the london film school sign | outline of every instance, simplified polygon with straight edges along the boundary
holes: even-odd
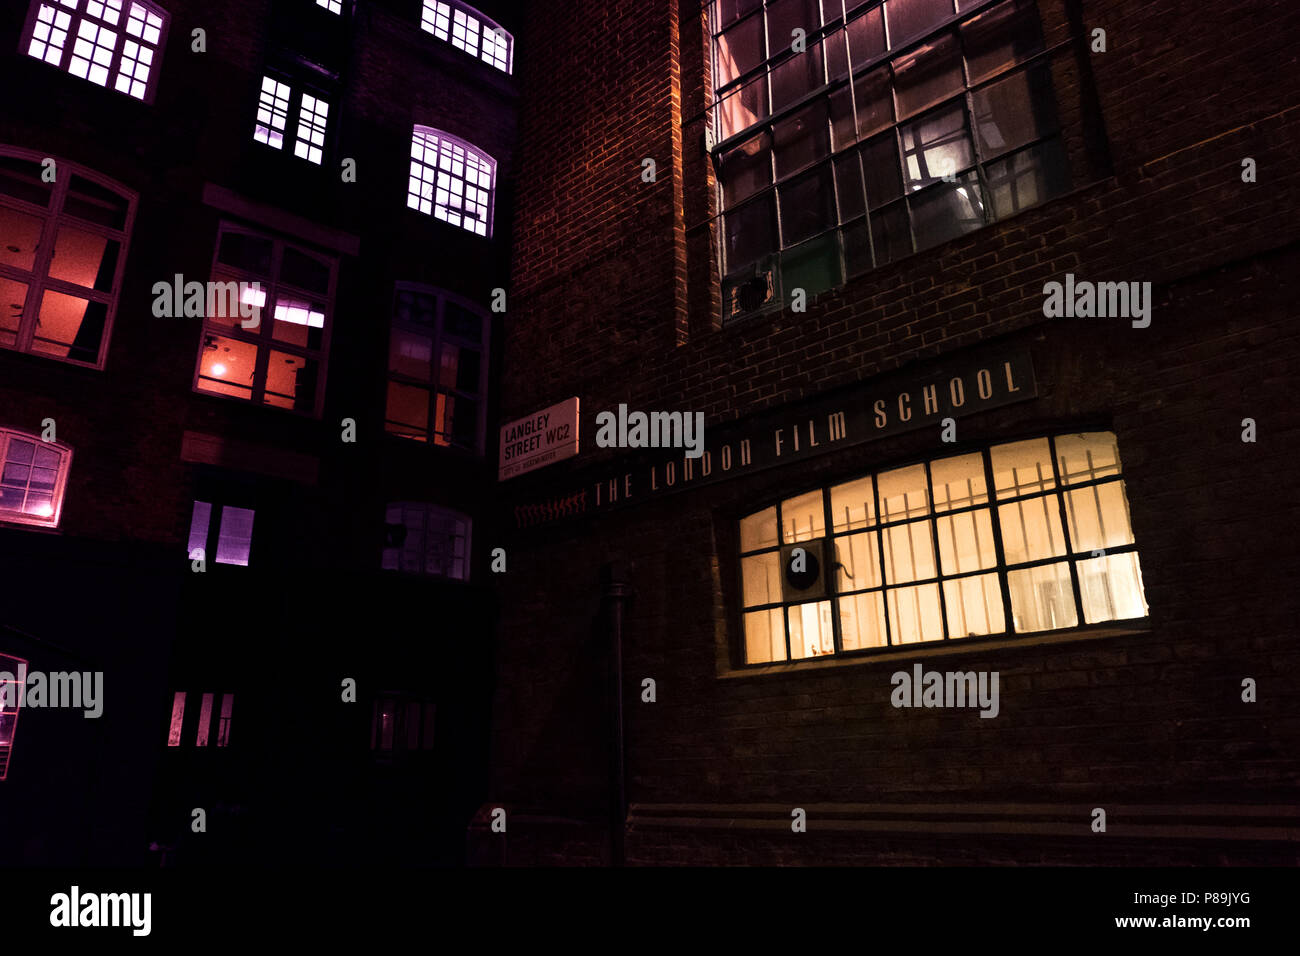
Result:
[[[790,405],[705,431],[704,453],[698,458],[687,457],[684,450],[662,450],[628,459],[626,465],[605,462],[602,473],[569,475],[565,489],[542,498],[520,501],[514,508],[516,523],[522,527],[598,512],[808,459],[824,453],[924,427],[937,427],[946,418],[958,418],[1036,397],[1036,387],[1029,352],[1019,349],[986,355],[982,360],[968,357],[881,379],[877,382]]]

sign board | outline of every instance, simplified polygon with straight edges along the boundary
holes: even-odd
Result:
[[[503,481],[510,478],[577,455],[579,450],[579,398],[575,396],[529,416],[506,423],[501,429],[498,481]]]

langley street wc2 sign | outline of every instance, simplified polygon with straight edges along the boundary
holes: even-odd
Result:
[[[573,397],[530,416],[507,423],[501,429],[501,437],[498,480],[501,481],[579,454],[579,397]]]
[[[575,472],[561,479],[563,483],[548,496],[519,503],[514,509],[518,525],[523,526],[609,509],[790,463],[898,433],[929,427],[939,428],[946,418],[954,419],[1037,397],[1031,358],[1025,349],[1006,349],[998,352],[959,356],[807,400],[707,430],[703,453],[662,452],[640,455],[602,466],[600,473]]]

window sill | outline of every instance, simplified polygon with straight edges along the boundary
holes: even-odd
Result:
[[[875,664],[895,664],[901,661],[913,662],[930,658],[957,657],[1006,649],[1017,650],[1024,648],[1150,634],[1150,627],[1139,624],[1121,624],[1047,632],[1023,636],[974,639],[965,638],[940,642],[921,643],[877,653],[742,667],[729,666],[717,674],[718,680],[800,674],[817,671]]]

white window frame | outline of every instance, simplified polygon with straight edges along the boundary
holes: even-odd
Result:
[[[293,141],[293,156],[306,160],[316,166],[322,165],[327,146],[331,101],[318,90],[305,84],[296,84],[287,77],[271,72],[263,74],[258,90],[257,116],[253,136],[254,140],[278,151],[284,152],[286,143]],[[282,119],[282,126],[274,125],[277,118]],[[273,141],[274,135],[279,137],[279,143]]]
[[[170,25],[170,14],[151,0],[32,0],[21,37],[20,54],[38,59],[74,76],[148,104],[154,102]],[[90,59],[89,64],[106,70],[106,81],[101,83],[73,72],[73,59],[86,60],[86,44],[93,46],[102,35],[101,29],[112,33],[111,46],[101,47],[107,51],[104,57]],[[47,21],[52,16],[56,25],[67,19],[62,49],[54,59],[50,59],[48,44],[40,55],[31,52],[34,43],[43,44],[53,32],[39,29],[52,26],[42,19],[44,10]],[[142,93],[121,89],[124,60],[135,64],[128,85],[144,82]],[[146,80],[141,81],[134,75],[138,70],[141,49],[151,51]],[[128,26],[138,8],[144,15],[144,33],[136,35],[128,31]],[[155,44],[147,41],[148,31],[155,29],[159,32]],[[117,3],[116,23],[106,15]],[[162,22],[156,27],[147,21],[150,14]],[[98,35],[93,42],[82,33],[91,31]],[[136,56],[128,55],[128,45],[134,45]],[[83,41],[81,54],[77,52],[79,38]]]
[[[63,504],[73,453],[73,448],[59,442],[47,442],[38,436],[13,429],[0,427],[0,481],[5,469],[12,440],[16,439],[33,443],[40,447],[52,449],[58,452],[60,457],[53,496],[53,514],[44,517],[0,508],[0,524],[12,524],[43,528],[57,528],[61,520]]]
[[[298,242],[289,241],[270,231],[223,219],[219,226],[213,253],[211,273],[213,282],[233,281],[259,284],[263,299],[258,327],[245,329],[239,319],[233,326],[220,323],[205,315],[202,327],[192,380],[192,391],[202,395],[244,403],[298,415],[319,418],[322,414],[327,377],[330,342],[334,319],[339,261],[338,256]],[[221,336],[257,346],[251,395],[244,397],[201,387],[203,358],[208,336]],[[288,409],[265,401],[268,365],[272,350],[315,361],[319,371],[312,410]],[[320,347],[316,349],[272,338],[275,322],[273,306],[280,296],[311,300],[325,300],[325,309]],[[233,232],[273,242],[270,275],[260,275],[219,261],[222,238]],[[328,266],[330,273],[328,294],[297,288],[279,279],[286,247]]]
[[[15,345],[0,347],[74,365],[102,370],[105,366],[137,209],[138,194],[116,182],[80,165],[54,158],[56,173],[49,205],[44,207],[0,193],[0,205],[43,221],[36,259],[30,272],[0,262],[0,277],[27,285],[28,289]],[[107,313],[96,360],[91,362],[53,355],[32,348],[41,305],[47,290],[61,293],[106,305]],[[119,243],[120,250],[111,289],[107,291],[92,290],[48,275],[59,229],[65,224]],[[115,193],[127,202],[125,222],[121,230],[73,217],[63,211],[74,174]],[[50,157],[32,150],[0,145],[0,155],[40,164]]]
[[[513,72],[514,38],[511,33],[473,7],[458,0],[423,0],[422,6],[421,29],[486,64],[509,75]],[[495,45],[489,46],[485,41],[489,34],[504,40],[505,48],[503,56]],[[468,38],[472,25],[474,38],[472,50]]]
[[[462,138],[431,127],[416,125],[413,130],[408,181],[407,207],[480,237],[490,239],[493,233],[494,209],[497,163],[490,155]],[[479,219],[466,217],[463,193],[470,188],[481,189],[481,184],[469,182],[467,165],[471,162],[480,162],[489,166],[484,231],[480,232],[465,222],[478,223]],[[451,200],[459,184],[460,202],[453,207]],[[430,162],[427,155],[431,148],[435,153],[434,161]],[[464,157],[457,158],[457,150],[464,152]],[[445,196],[445,201],[440,201],[439,196]]]

